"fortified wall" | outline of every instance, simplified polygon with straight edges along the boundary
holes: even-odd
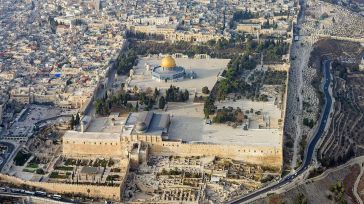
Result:
[[[151,144],[150,148],[151,154],[168,156],[172,155],[179,156],[215,156],[229,158],[236,160],[243,161],[249,163],[262,165],[267,166],[272,166],[281,169],[282,161],[282,148],[266,147],[258,147],[250,146],[234,145],[212,144],[189,144],[178,142],[172,142],[166,141],[164,142]]]
[[[2,181],[18,185],[25,185],[42,189],[52,193],[65,194],[69,193],[72,194],[81,194],[85,196],[96,197],[102,198],[119,201],[122,200],[123,191],[125,187],[126,178],[129,172],[130,163],[128,159],[124,159],[120,161],[121,176],[122,180],[119,186],[111,186],[91,185],[77,184],[61,183],[43,182],[39,182],[24,180],[16,177],[3,174],[0,173],[0,181]]]
[[[266,146],[247,146],[239,145],[217,144],[205,144],[185,143],[181,141],[163,141],[161,137],[141,135],[131,135],[126,137],[124,136],[119,137],[119,143],[113,142],[114,143],[106,142],[100,138],[99,141],[92,140],[90,141],[86,136],[82,140],[78,138],[75,142],[72,138],[64,139],[63,146],[63,154],[67,156],[79,157],[84,156],[84,157],[101,155],[116,156],[123,156],[130,152],[130,146],[138,141],[142,141],[148,144],[150,153],[156,155],[171,156],[169,155],[180,156],[215,156],[229,158],[255,164],[275,167],[281,169],[282,162],[283,158],[282,153],[282,147]]]
[[[63,194],[67,193],[82,194],[86,196],[96,197],[100,197],[108,199],[116,200],[120,200],[121,196],[121,189],[119,186],[113,187],[107,186],[87,185],[71,184],[59,183],[37,182],[23,180],[15,177],[2,174],[0,174],[0,180],[2,181],[11,183],[19,185],[25,185],[40,188],[45,190],[49,192]]]
[[[87,132],[67,131],[63,138],[63,154],[66,156],[75,157],[79,157],[83,155],[105,156],[112,157],[118,157],[122,155],[122,150],[123,150],[120,139],[120,134],[104,133],[97,133],[91,132],[93,133]]]

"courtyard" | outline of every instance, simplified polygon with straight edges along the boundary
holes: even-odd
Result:
[[[211,90],[216,82],[219,75],[227,66],[229,59],[201,59],[179,58],[175,59],[177,66],[183,67],[187,73],[193,72],[198,76],[194,79],[185,78],[184,80],[175,82],[167,81],[169,82],[160,82],[153,80],[151,72],[146,69],[147,63],[151,67],[159,66],[161,59],[160,57],[144,57],[140,59],[137,65],[134,69],[134,74],[129,84],[129,87],[133,87],[136,86],[144,90],[149,87],[156,88],[164,89],[168,88],[172,85],[179,87],[182,89],[194,90],[194,91],[199,93],[202,91],[202,87],[207,86]]]

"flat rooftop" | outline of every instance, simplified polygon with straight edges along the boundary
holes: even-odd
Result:
[[[167,132],[168,130],[170,120],[170,116],[167,114],[160,113],[156,113],[152,111],[143,111],[145,112],[130,113],[125,123],[125,125],[123,131],[123,135],[129,135],[133,133],[133,128],[139,123],[144,123],[146,127],[143,134],[150,135],[154,135],[161,136],[163,132]]]
[[[64,140],[70,139],[71,140],[83,140],[86,138],[89,140],[101,140],[99,139],[106,140],[115,140],[120,141],[120,133],[115,133],[97,132],[81,132],[69,130],[68,132],[67,130],[63,137]]]
[[[93,118],[90,123],[87,129],[86,128],[86,132],[94,132],[113,133],[120,133],[124,124],[126,117],[118,117],[110,116],[108,117],[101,117]]]

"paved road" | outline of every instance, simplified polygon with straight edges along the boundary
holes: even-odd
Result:
[[[80,202],[75,202],[65,198],[57,199],[52,198],[44,196],[35,195],[31,195],[26,193],[16,192],[18,193],[12,192],[2,191],[1,193],[0,191],[0,196],[16,197],[21,198],[25,198],[30,196],[34,198],[38,198],[43,200],[44,202],[49,203],[71,203],[69,204],[76,203],[82,203]]]
[[[330,112],[332,104],[332,99],[329,90],[331,80],[330,73],[331,61],[324,61],[323,65],[324,71],[324,76],[325,80],[323,89],[325,96],[325,100],[324,111],[323,111],[319,126],[316,133],[311,141],[309,141],[305,154],[304,160],[302,165],[295,174],[291,174],[283,178],[277,183],[273,185],[261,189],[243,197],[234,200],[229,203],[240,203],[248,201],[264,193],[281,188],[281,187],[290,182],[299,175],[305,172],[308,167],[311,163],[315,152],[315,148],[318,142],[323,135]]]
[[[0,165],[0,173],[1,171],[6,163],[7,163],[7,161],[13,151],[14,151],[15,147],[12,143],[6,142],[0,142],[0,145],[5,146],[8,148],[6,153],[4,154],[0,154],[1,159],[3,160],[1,164]]]

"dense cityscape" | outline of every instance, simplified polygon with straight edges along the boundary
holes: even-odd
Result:
[[[0,203],[354,203],[363,203],[364,197],[364,94],[364,4],[362,0],[339,1],[299,0],[258,1],[248,0],[163,0],[122,1],[116,0],[0,0]]]

